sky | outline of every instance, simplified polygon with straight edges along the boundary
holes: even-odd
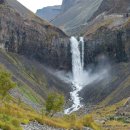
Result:
[[[16,0],[18,1],[26,7],[35,13],[37,9],[43,8],[43,7],[55,5],[61,5],[62,1],[63,0]]]

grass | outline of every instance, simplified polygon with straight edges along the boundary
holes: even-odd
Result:
[[[91,116],[89,117],[84,117],[80,118],[80,119],[75,116],[72,115],[64,117],[58,118],[52,118],[48,116],[45,115],[46,112],[45,111],[41,113],[42,112],[37,112],[32,109],[32,108],[25,104],[20,101],[18,100],[20,99],[15,99],[9,95],[7,94],[3,102],[3,99],[1,95],[0,100],[0,128],[2,128],[4,130],[22,130],[21,125],[22,124],[27,124],[31,121],[37,121],[41,124],[45,124],[53,127],[60,128],[69,129],[73,128],[78,130],[82,130],[83,125],[84,126],[88,126],[93,128],[96,130],[100,130],[99,126],[96,124]],[[31,94],[25,86],[24,86],[20,88],[25,97],[27,96],[28,98],[36,103],[37,103],[37,101],[35,97],[35,95]]]
[[[25,97],[34,103],[39,104],[40,102],[39,97],[38,99],[37,95],[34,94],[33,91],[29,90],[29,88],[25,85],[26,86],[22,86],[18,87],[18,89],[23,95]],[[35,96],[34,97],[34,95],[35,95]]]
[[[47,87],[47,83],[44,75],[40,75],[36,69],[36,67],[31,64],[25,63],[24,59],[16,54],[9,52],[7,53],[1,50],[0,51],[0,52],[7,61],[15,68],[16,72],[17,73],[21,76],[27,79],[30,83],[35,84],[39,86],[45,91],[48,92],[46,91]],[[30,100],[35,103],[44,102],[43,98],[40,97],[42,96],[40,96],[33,90],[28,85],[24,80],[20,80],[22,79],[18,77],[20,76],[16,76],[16,74],[9,68],[10,73],[12,73],[14,78],[17,79],[18,85],[19,83],[18,88],[23,95]]]
[[[115,114],[116,110],[118,110],[118,108],[122,107],[126,102],[127,99],[125,99],[113,105],[107,106],[103,106],[95,111],[94,114],[99,117],[104,117],[111,116]],[[100,106],[101,106],[101,105],[100,104]]]
[[[18,105],[17,100],[12,98],[11,99],[10,101],[6,101],[2,104],[0,104],[1,105],[0,110],[0,128],[2,128],[4,130],[22,130],[20,124],[27,124],[31,121],[33,121],[37,120],[39,123],[44,124],[58,128],[62,128],[69,129],[74,128],[78,130],[82,130],[83,126],[88,126],[94,129],[95,130],[100,130],[100,126],[96,123],[94,121],[91,115],[88,115],[84,117],[80,118],[76,117],[77,116],[70,115],[59,118],[54,118],[56,117],[51,118],[36,112],[31,108],[28,106],[22,103]]]
[[[86,34],[86,35],[95,33],[99,28],[108,26],[109,25],[114,21],[111,19],[107,19],[109,20],[104,20],[99,23],[94,24],[93,26],[89,28]]]
[[[111,129],[114,130],[129,130],[130,128],[130,124],[128,122],[127,118],[116,115],[116,113],[121,106],[122,108],[127,101],[127,99],[125,99],[113,105],[107,106],[102,106],[100,105],[96,108],[95,109],[91,114],[94,118],[95,120],[102,121],[102,120],[106,122],[102,123],[100,121],[100,124],[102,128],[102,130],[106,130],[107,127],[107,129],[109,128],[111,130]]]

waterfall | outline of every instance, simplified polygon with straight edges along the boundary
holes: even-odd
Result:
[[[84,51],[85,53],[84,46],[84,41],[83,37],[80,37],[79,42],[75,37],[71,37],[70,42],[71,40],[71,45],[72,61],[72,78],[70,78],[70,81],[72,85],[73,91],[71,92],[70,93],[71,98],[73,103],[72,106],[64,111],[66,113],[64,114],[69,114],[80,109],[83,105],[81,103],[81,96],[80,98],[79,93],[83,88],[84,87],[89,84],[95,81],[100,81],[106,78],[106,76],[108,80],[109,73],[108,75],[109,68],[103,68],[99,71],[93,74],[91,74],[91,69],[86,71],[85,69],[84,71]]]
[[[81,84],[83,75],[83,64],[82,66],[83,63],[82,62],[81,55],[79,47],[79,43],[77,39],[75,37],[71,37],[70,42],[71,40],[71,46],[72,60],[72,67],[73,81],[74,84],[79,85]]]
[[[81,47],[82,51],[82,58],[81,56],[82,62],[82,68],[84,68],[84,41],[83,37],[80,37],[80,41],[82,45]]]
[[[68,114],[78,110],[78,109],[82,107],[80,100],[80,98],[78,92],[81,91],[82,87],[83,89],[82,84],[83,78],[84,74],[83,76],[84,60],[84,42],[83,37],[80,37],[80,41],[78,41],[75,37],[71,37],[70,42],[71,40],[71,45],[72,61],[72,70],[73,78],[72,82],[73,92],[70,93],[71,98],[73,102],[72,108],[71,106],[70,108],[65,110],[65,113]],[[80,50],[79,45],[81,42],[81,53]]]

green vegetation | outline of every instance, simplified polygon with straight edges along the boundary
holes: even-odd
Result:
[[[38,103],[43,103],[45,102],[43,98],[34,91],[33,87],[31,87],[29,83],[33,84],[33,86],[37,86],[42,87],[40,88],[44,91],[42,92],[46,92],[45,95],[48,93],[47,88],[47,83],[45,77],[43,73],[39,73],[39,71],[36,67],[35,65],[31,64],[31,63],[26,61],[22,56],[17,56],[19,55],[10,52],[6,53],[4,51],[0,50],[0,53],[9,64],[12,64],[10,65],[14,68],[13,70],[7,67],[7,69],[9,69],[15,79],[16,79],[17,83],[17,87],[19,91],[20,91],[22,95],[26,97],[26,98],[34,103],[40,104]],[[27,79],[27,83],[26,81]],[[5,64],[6,66],[6,63]]]
[[[10,73],[8,71],[7,72],[3,66],[0,66],[0,95],[3,101],[4,99],[7,95],[9,90],[15,87],[16,87],[16,82],[15,84],[12,80],[12,77]]]
[[[64,96],[57,93],[53,93],[49,94],[47,99],[46,102],[46,107],[47,115],[51,115],[52,116],[57,112],[59,112],[63,110],[64,102]]]
[[[125,99],[113,105],[105,106],[101,106],[102,102],[99,106],[98,105],[92,113],[89,113],[93,116],[94,120],[96,120],[101,121],[101,125],[102,129],[100,130],[108,130],[105,128],[109,128],[111,130],[111,129],[116,130],[129,130],[130,127],[129,120],[130,122],[129,118],[121,115],[118,115],[117,113],[120,107],[121,109],[127,101],[127,99]]]
[[[57,118],[44,115],[41,116],[41,114],[36,112],[28,106],[22,103],[20,104],[19,105],[17,100],[12,99],[9,101],[5,101],[3,106],[0,109],[0,128],[4,129],[5,130],[22,130],[20,124],[27,124],[31,121],[35,121],[36,119],[39,123],[44,124],[46,124],[50,126],[52,126],[56,128],[62,128],[69,129],[74,128],[78,130],[82,130],[83,126],[88,126],[94,128],[94,130],[100,130],[100,127],[94,121],[92,117],[93,116],[90,116],[79,118],[74,115],[67,115],[63,117],[57,117]]]
[[[26,98],[34,103],[39,104],[40,102],[38,97],[37,96],[33,96],[35,95],[32,90],[28,88],[29,87],[25,85],[23,86],[19,86],[18,89],[20,92],[21,93],[22,93],[25,98],[26,96]]]
[[[125,123],[130,123],[130,117],[120,116],[122,115],[118,116],[111,116],[107,118],[111,121],[115,121],[113,120],[118,121]]]

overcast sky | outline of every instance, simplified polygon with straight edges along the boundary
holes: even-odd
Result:
[[[61,5],[62,1],[63,0],[16,0],[18,1],[26,7],[35,13],[37,9],[43,8],[43,7],[55,5]]]

